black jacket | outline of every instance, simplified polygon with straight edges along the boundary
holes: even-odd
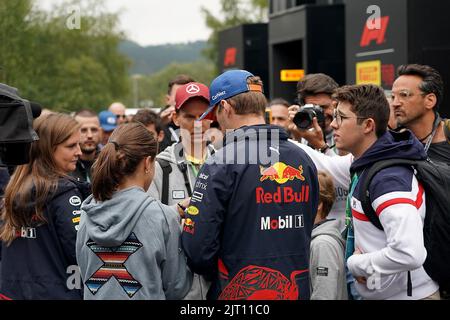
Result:
[[[67,178],[59,180],[57,190],[49,196],[44,212],[47,223],[33,225],[18,231],[22,234],[8,246],[2,243],[2,255],[1,259],[2,265],[1,275],[2,285],[0,293],[14,300],[19,299],[82,299],[82,290],[68,288],[67,284],[69,276],[77,277],[79,273],[74,275],[75,271],[68,267],[77,265],[75,250],[76,235],[80,217],[80,207],[83,200],[87,197],[89,192],[86,184]]]
[[[309,251],[312,228],[318,205],[318,179],[315,165],[306,153],[288,140],[288,135],[284,130],[273,126],[260,125],[241,128],[226,137],[225,146],[208,159],[199,172],[186,217],[182,238],[182,242],[192,271],[212,278],[212,286],[207,296],[211,299],[309,299]]]

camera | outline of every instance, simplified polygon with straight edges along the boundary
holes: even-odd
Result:
[[[35,103],[31,103],[27,100],[19,97],[17,89],[0,83],[0,164],[13,166],[24,164],[29,162],[29,153],[32,142],[39,139],[36,132],[33,129],[33,119],[38,117],[41,112],[41,106]]]
[[[298,128],[303,130],[308,129],[312,127],[312,122],[314,117],[316,117],[319,125],[322,129],[325,127],[325,116],[322,107],[316,105],[310,104],[306,104],[300,108],[300,109],[294,117],[293,122]]]

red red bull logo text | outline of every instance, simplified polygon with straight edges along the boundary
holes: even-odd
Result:
[[[272,167],[266,168],[261,167],[261,176],[260,181],[262,182],[268,180],[275,181],[279,184],[283,184],[289,181],[293,181],[295,178],[301,181],[305,181],[303,174],[303,168],[301,165],[296,169],[286,164],[281,162],[276,162]]]
[[[309,201],[309,185],[303,185],[300,191],[296,191],[291,187],[277,187],[277,192],[267,192],[261,187],[256,188],[256,203],[259,204],[284,203],[301,203]]]

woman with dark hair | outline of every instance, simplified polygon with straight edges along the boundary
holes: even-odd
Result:
[[[77,239],[77,256],[84,285],[84,299],[90,300],[115,299],[182,299],[191,287],[192,276],[186,265],[184,253],[180,248],[180,228],[173,209],[158,202],[146,193],[154,174],[154,162],[157,151],[157,143],[153,135],[141,123],[130,123],[122,125],[116,129],[101,152],[92,169],[92,187],[93,193],[82,205],[82,214],[80,228]]]
[[[40,138],[31,145],[30,160],[28,164],[17,167],[8,184],[5,191],[4,207],[1,214],[0,239],[2,243],[2,289],[0,293],[12,299],[82,299],[81,289],[69,279],[76,269],[75,244],[81,204],[88,193],[87,186],[76,181],[67,175],[75,169],[77,160],[81,154],[79,144],[80,136],[78,123],[68,115],[52,114],[34,120],[34,129]]]

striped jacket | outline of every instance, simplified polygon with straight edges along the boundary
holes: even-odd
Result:
[[[367,278],[367,284],[357,284],[356,288],[364,299],[422,299],[432,294],[438,290],[438,286],[426,273],[423,266],[426,256],[423,237],[423,223],[425,216],[425,199],[426,195],[423,188],[417,181],[412,168],[401,166],[389,167],[378,172],[371,181],[369,188],[373,209],[379,217],[384,230],[377,229],[369,220],[364,213],[361,203],[366,191],[361,188],[368,168],[377,161],[394,158],[423,159],[426,155],[422,144],[409,131],[401,133],[386,133],[358,159],[352,164],[351,172],[359,174],[359,181],[350,201],[355,233],[355,246],[363,253],[351,256],[348,260],[348,268],[354,276]],[[407,287],[408,271],[411,271],[412,289],[412,297],[407,296]]]

